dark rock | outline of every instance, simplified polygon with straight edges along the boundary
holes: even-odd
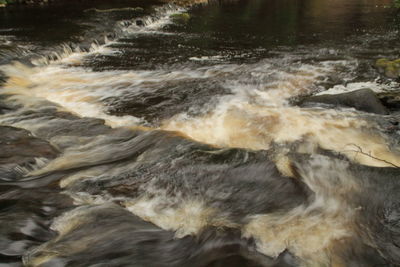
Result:
[[[7,104],[0,102],[0,114],[4,114],[14,110],[14,107],[11,106]]]
[[[368,89],[362,89],[346,93],[331,95],[322,95],[306,97],[301,101],[300,106],[309,106],[315,103],[320,103],[335,107],[345,107],[354,108],[361,111],[378,114],[388,114],[388,111],[385,106],[381,103],[379,99],[372,90]]]
[[[136,19],[136,25],[141,27],[145,26],[143,20],[138,19],[137,21]]]
[[[3,114],[9,113],[10,112],[15,111],[20,107],[14,104],[9,103],[7,100],[9,96],[10,95],[0,95],[0,115]],[[0,80],[0,84],[1,86],[1,82]],[[1,81],[1,76],[0,79]]]
[[[80,118],[64,119],[57,116],[50,125],[46,125],[37,130],[36,134],[42,138],[47,139],[52,138],[56,136],[94,136],[108,133],[110,131],[110,127],[104,124],[104,120],[100,119],[90,118]]]
[[[72,216],[75,218],[80,217],[75,227],[70,227],[63,233],[37,249],[29,252],[24,256],[29,265],[42,257],[46,260],[42,266],[68,266],[142,266],[173,267],[208,267],[228,266],[232,267],[293,266],[287,259],[287,255],[274,259],[261,254],[255,250],[255,240],[243,238],[238,229],[222,228],[213,228],[205,229],[198,237],[188,236],[179,239],[174,236],[174,232],[161,229],[156,226],[141,219],[122,208],[115,205],[106,204],[99,206],[89,206],[83,207]],[[80,246],[81,240],[88,240],[86,246]]]
[[[389,110],[396,111],[400,110],[400,93],[396,92],[385,92],[387,93],[382,93],[378,94],[378,97],[380,100]]]
[[[0,149],[2,152],[0,158],[0,163],[16,162],[17,158],[30,157],[39,157],[54,158],[58,154],[57,150],[50,145],[47,141],[39,139],[34,137],[27,131],[22,129],[6,126],[0,126],[0,131],[1,135],[0,142]]]
[[[165,120],[172,117],[177,114],[186,112],[192,115],[198,115],[202,112],[215,105],[218,98],[216,96],[229,94],[230,91],[222,87],[219,82],[211,79],[204,81],[204,79],[192,78],[182,80],[170,81],[157,85],[152,85],[146,89],[146,85],[143,86],[143,90],[138,91],[134,91],[128,94],[124,94],[123,98],[115,97],[111,97],[104,100],[110,114],[119,116],[124,115],[132,115],[139,118],[143,118],[152,125],[156,125],[161,121]]]
[[[22,256],[30,249],[39,245],[55,237],[56,234],[50,227],[53,218],[58,216],[73,206],[72,201],[69,197],[49,189],[43,188],[34,190],[30,189],[23,189],[11,186],[0,186],[0,266],[22,266],[21,261]]]
[[[0,180],[10,181],[20,178],[23,174],[19,170],[18,166],[29,170],[35,163],[35,158],[39,158],[54,159],[59,152],[46,141],[32,136],[28,131],[22,129],[5,126],[0,126]]]

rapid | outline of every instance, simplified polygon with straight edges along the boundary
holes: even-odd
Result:
[[[400,266],[400,144],[399,107],[382,107],[383,112],[371,112],[353,107],[304,102],[307,97],[332,95],[368,89],[379,97],[398,94],[398,81],[384,77],[374,65],[377,59],[399,55],[399,17],[388,0],[346,0],[330,1],[308,0],[254,0],[164,3],[155,1],[98,1],[70,4],[61,2],[35,7],[10,7],[0,12],[0,266],[214,266]]]

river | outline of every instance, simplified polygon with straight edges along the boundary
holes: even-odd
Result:
[[[380,74],[374,62],[381,58],[394,58],[400,54],[399,13],[391,7],[391,0],[230,0],[172,4],[150,0],[92,1],[69,3],[63,1],[34,6],[10,6],[0,11],[0,266],[188,266],[192,267],[249,266],[400,266],[400,194],[399,109],[391,107],[385,114],[366,112],[353,108],[319,104],[301,105],[302,99],[311,95],[328,95],[369,89],[377,95],[398,94],[399,83]]]

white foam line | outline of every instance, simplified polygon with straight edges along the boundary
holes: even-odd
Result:
[[[336,85],[333,87],[325,91],[320,92],[315,95],[332,95],[337,94],[346,93],[362,89],[370,89],[376,93],[380,93],[385,92],[397,90],[399,85],[397,82],[392,82],[389,84],[382,84],[375,81],[371,82],[369,81],[367,82],[360,82],[350,83],[346,85]]]
[[[96,42],[92,43],[89,51],[83,51],[79,48],[73,49],[67,44],[62,45],[62,52],[60,53],[54,52],[50,57],[43,57],[39,59],[33,60],[32,64],[38,65],[61,64],[80,64],[82,59],[87,56],[98,54],[109,55],[120,53],[120,51],[109,48],[111,44],[119,43],[116,41],[112,41],[105,37],[104,44],[100,45]],[[136,26],[135,21],[128,26],[124,26],[123,22],[118,23],[118,24],[123,32],[130,34],[139,33],[137,34],[146,33],[156,33],[171,34],[159,31],[162,27],[172,22],[170,18],[172,14],[182,13],[186,11],[186,9],[172,5],[168,5],[157,8],[155,16],[148,16],[144,18],[138,18],[147,21],[143,27]]]

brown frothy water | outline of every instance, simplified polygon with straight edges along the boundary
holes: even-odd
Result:
[[[310,110],[293,107],[269,108],[249,106],[238,108],[234,106],[222,114],[212,114],[203,118],[195,118],[188,120],[176,120],[165,123],[164,129],[171,130],[179,130],[196,140],[223,147],[227,146],[254,149],[268,149],[272,143],[288,143],[298,141],[306,141],[314,143],[323,148],[339,152],[347,156],[356,162],[367,165],[384,167],[391,165],[371,157],[373,157],[387,161],[399,166],[400,159],[396,148],[389,148],[387,138],[379,132],[378,126],[357,117],[354,113],[322,110]],[[361,151],[372,156],[364,155]]]
[[[357,60],[335,58],[335,50],[319,60],[305,60],[294,53],[242,63],[220,55],[193,55],[185,62],[145,69],[94,71],[83,66],[88,58],[117,57],[119,41],[109,42],[102,46],[95,45],[87,52],[67,48],[51,60],[37,60],[32,67],[17,63],[0,66],[8,78],[0,90],[0,151],[14,151],[16,160],[0,157],[0,200],[10,221],[0,233],[6,245],[0,248],[0,256],[10,261],[22,261],[27,266],[171,266],[180,267],[253,266],[369,266],[399,264],[400,256],[398,245],[399,153],[397,144],[382,126],[381,122],[393,117],[368,114],[353,109],[301,108],[291,104],[291,100],[324,91],[323,84],[339,72],[346,78],[353,74]],[[134,42],[139,34],[151,41],[158,33],[160,40],[180,38],[179,34],[162,32],[161,28],[171,22],[170,14],[184,9],[167,9],[153,17],[141,18],[143,25],[133,20],[124,30],[129,36],[125,43]],[[129,12],[131,8],[119,8],[97,13]],[[145,119],[161,113],[167,114],[155,120]],[[189,44],[179,41],[179,48]],[[33,151],[30,146],[37,147],[39,152]]]

